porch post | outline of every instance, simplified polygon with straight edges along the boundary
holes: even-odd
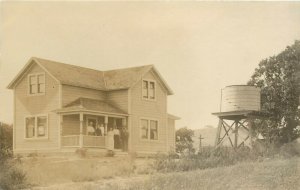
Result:
[[[129,115],[127,118],[127,126],[129,135],[128,142],[128,152],[132,150],[132,134],[131,130],[132,132],[131,123],[131,118]]]
[[[59,148],[63,147],[62,146],[62,142],[60,141],[62,141],[63,129],[63,115],[60,115],[60,121],[59,136]]]
[[[106,114],[104,124],[105,129],[104,133],[106,134],[104,135],[107,135],[107,131],[108,121],[108,116]]]
[[[83,114],[84,113],[80,112],[80,130],[79,143],[79,147],[82,148],[83,146]]]

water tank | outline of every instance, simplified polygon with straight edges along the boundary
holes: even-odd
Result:
[[[229,86],[226,86],[226,87],[222,89],[221,98],[221,112],[240,111],[246,110],[255,111],[260,111],[261,107],[261,105],[260,88],[254,86],[244,85],[233,85]]]

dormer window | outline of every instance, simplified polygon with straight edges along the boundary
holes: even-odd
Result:
[[[142,93],[143,99],[154,100],[156,99],[156,95],[155,91],[156,89],[156,85],[155,81],[147,80],[143,80],[142,91]]]
[[[41,73],[37,74],[30,74],[29,77],[29,94],[31,95],[35,95],[44,94],[45,92],[45,75],[44,73]]]

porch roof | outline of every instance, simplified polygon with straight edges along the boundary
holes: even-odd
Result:
[[[104,101],[94,99],[84,98],[81,97],[79,98],[64,107],[65,108],[59,109],[54,111],[57,113],[64,113],[82,111],[89,111],[103,113],[119,114],[123,115],[127,115],[127,113],[119,108]]]

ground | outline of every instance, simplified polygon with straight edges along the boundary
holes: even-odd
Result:
[[[246,162],[231,166],[215,168],[203,170],[197,170],[185,172],[159,173],[154,172],[149,165],[154,160],[150,159],[133,158],[126,155],[121,157],[107,158],[87,158],[83,159],[77,158],[72,158],[64,159],[58,158],[49,160],[49,158],[29,158],[23,159],[22,167],[28,172],[28,180],[35,185],[30,189],[39,190],[99,190],[130,189],[134,190],[143,189],[147,189],[151,190],[160,189],[172,190],[177,189],[225,189],[234,190],[239,189],[254,190],[261,190],[270,189],[274,190],[289,189],[300,189],[300,158],[280,159],[272,159],[254,162]]]

